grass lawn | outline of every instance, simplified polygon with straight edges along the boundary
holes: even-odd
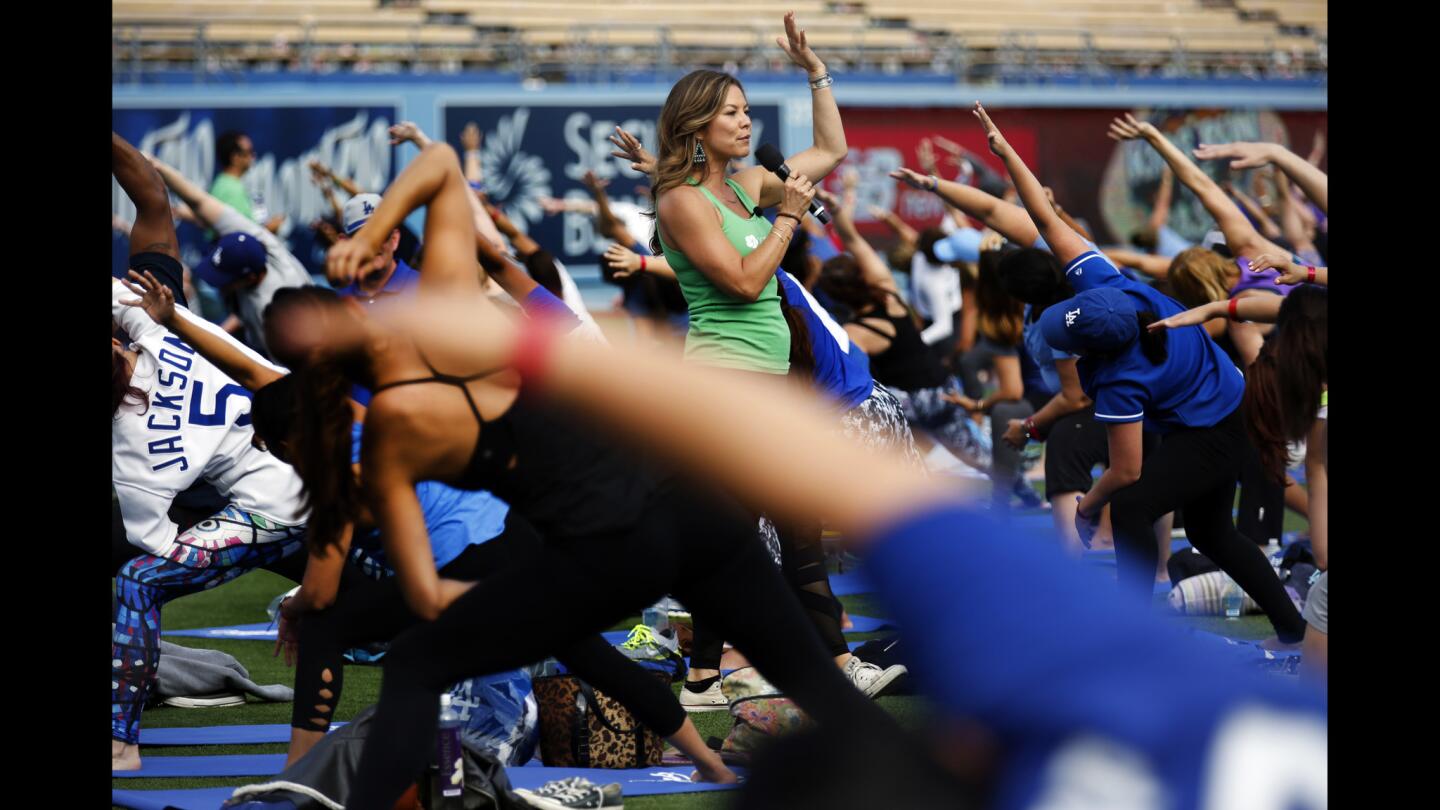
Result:
[[[270,599],[293,586],[287,579],[259,570],[211,591],[177,600],[163,608],[163,628],[180,629],[261,622]],[[289,724],[291,706],[287,703],[258,703],[253,699],[243,706],[205,709],[157,708],[144,712],[144,727],[204,726],[236,724]],[[229,652],[244,664],[257,684],[293,684],[293,671],[273,655],[270,642],[184,638],[166,638],[174,643]],[[352,666],[347,668],[343,695],[334,717],[347,721],[367,705],[377,702],[381,670],[377,667]],[[626,797],[625,805],[633,810],[710,810],[728,806],[729,793],[703,793],[648,797]],[[1260,639],[1272,635],[1268,621],[1261,615],[1232,620],[1216,617],[1173,617],[1176,623],[1237,638]],[[204,788],[260,782],[264,778],[202,778],[112,779],[113,788],[141,790]],[[285,753],[285,744],[146,748],[147,754],[168,756]],[[879,703],[907,727],[923,726],[928,713],[924,699],[909,697],[880,698]],[[724,711],[691,715],[702,737],[727,735],[731,718]],[[873,597],[861,595],[842,597],[848,611],[857,615],[885,615]],[[1298,531],[1308,527],[1304,519],[1286,512],[1285,531]],[[638,615],[615,627],[625,630],[639,621]],[[853,639],[871,638],[879,634],[849,636]]]

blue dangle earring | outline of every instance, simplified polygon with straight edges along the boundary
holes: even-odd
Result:
[[[697,138],[695,150],[692,159],[692,163],[697,164],[702,164],[706,162],[707,158],[701,142]]]

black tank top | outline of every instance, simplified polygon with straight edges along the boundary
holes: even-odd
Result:
[[[594,438],[596,431],[576,423],[573,418],[529,397],[523,389],[511,407],[501,416],[489,422],[483,419],[466,384],[494,372],[488,371],[463,377],[439,373],[426,361],[432,372],[431,377],[393,382],[376,388],[375,393],[398,386],[434,382],[460,387],[481,429],[467,469],[458,480],[444,482],[461,489],[487,489],[505,501],[548,539],[565,539],[627,529],[638,520],[658,480],[636,458]]]
[[[856,318],[854,323],[890,340],[890,345],[882,352],[870,358],[871,371],[876,380],[887,386],[907,391],[939,387],[943,385],[948,375],[930,348],[924,341],[907,312],[900,316],[890,316],[883,307],[879,312],[864,317],[884,318],[896,329],[893,337]]]

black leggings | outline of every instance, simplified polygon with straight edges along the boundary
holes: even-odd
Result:
[[[781,571],[806,611],[827,652],[834,658],[850,651],[841,624],[843,605],[831,590],[821,537],[822,533],[820,523],[802,525],[775,524],[781,551]],[[701,618],[694,618],[694,632],[690,666],[695,669],[719,670],[725,638]]]
[[[1237,480],[1248,440],[1239,408],[1213,427],[1179,430],[1165,435],[1163,441],[1143,462],[1141,480],[1115,493],[1110,502],[1121,588],[1151,600],[1158,555],[1152,524],[1167,512],[1183,507],[1189,543],[1223,569],[1254,599],[1269,618],[1282,642],[1297,642],[1304,636],[1305,624],[1258,545],[1237,531],[1231,516]]]
[[[894,722],[849,683],[829,658],[795,598],[759,543],[753,523],[739,507],[671,482],[654,495],[638,525],[628,532],[546,545],[539,558],[471,589],[433,622],[413,626],[395,639],[386,658],[379,705],[360,763],[352,810],[387,810],[425,766],[436,733],[439,693],[459,679],[519,667],[570,645],[670,593],[740,646],[768,679],[797,702],[823,727],[857,721],[882,729],[895,729]],[[475,629],[484,628],[485,642],[475,643]]]
[[[1284,484],[1274,480],[1265,470],[1257,448],[1252,444],[1247,442],[1239,480],[1240,490],[1236,528],[1244,535],[1263,547],[1272,538],[1279,539],[1283,532],[1284,510]]]
[[[305,614],[300,624],[300,646],[291,727],[311,731],[328,732],[334,707],[338,706],[343,686],[344,650],[365,643],[390,640],[419,622],[406,606],[396,577],[375,581],[347,562],[339,596],[329,609]],[[679,730],[686,716],[670,689],[632,662],[596,633],[582,638],[556,656],[567,669],[616,699],[648,727],[667,738]],[[529,523],[511,511],[502,534],[482,544],[470,546],[439,572],[449,579],[483,582],[541,558],[542,539]],[[507,621],[499,612],[492,617],[492,624]]]

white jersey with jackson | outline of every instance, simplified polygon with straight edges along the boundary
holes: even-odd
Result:
[[[222,236],[234,232],[242,232],[260,241],[266,249],[266,274],[258,285],[237,295],[238,316],[245,327],[245,339],[253,346],[265,348],[263,329],[263,313],[276,292],[281,288],[305,286],[312,283],[311,277],[301,262],[288,250],[283,242],[262,225],[248,219],[227,205],[215,224],[216,232]]]
[[[162,557],[173,548],[178,528],[166,515],[174,497],[203,478],[238,508],[285,525],[302,525],[307,517],[301,498],[301,483],[293,468],[252,445],[251,394],[176,336],[153,321],[143,311],[120,303],[136,297],[117,280],[112,279],[112,316],[128,336],[138,355],[130,384],[146,393],[145,403],[124,402],[112,421],[112,478],[130,543]],[[283,372],[204,320],[177,306],[176,314],[224,338],[255,360]]]

